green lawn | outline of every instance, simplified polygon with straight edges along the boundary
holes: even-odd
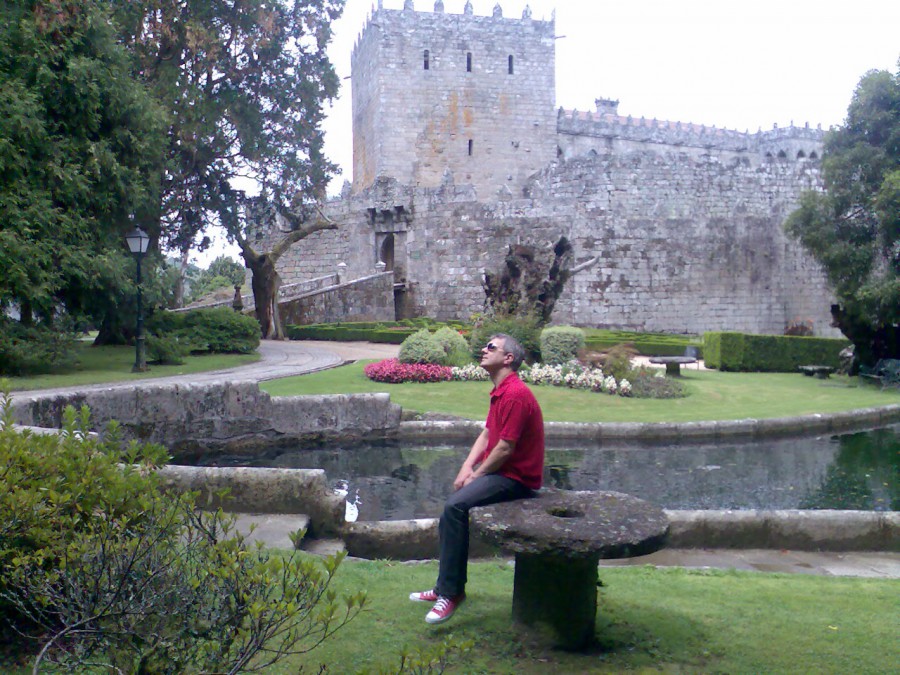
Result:
[[[599,570],[603,586],[599,591],[596,648],[585,654],[562,653],[510,624],[513,570],[504,560],[471,564],[468,601],[448,624],[428,627],[423,620],[427,605],[407,601],[408,592],[432,586],[437,565],[346,561],[335,579],[348,591],[366,587],[371,602],[367,610],[335,638],[301,659],[292,659],[273,669],[271,673],[297,673],[297,665],[305,665],[303,672],[317,672],[318,663],[328,664],[328,672],[349,673],[397,664],[402,648],[432,649],[448,638],[475,642],[472,651],[452,656],[450,673],[618,673],[622,672],[671,673],[893,673],[900,658],[896,635],[899,581],[719,571],[687,571],[682,569],[620,568]]]
[[[212,354],[186,357],[184,365],[173,366],[151,365],[149,372],[131,373],[135,360],[135,350],[133,346],[110,346],[94,347],[87,343],[83,343],[78,346],[77,364],[71,369],[51,374],[26,377],[14,377],[6,378],[13,391],[41,389],[154,378],[225,369],[253,363],[259,360],[259,354]]]
[[[397,672],[401,651],[436,650],[445,640],[474,643],[471,650],[452,653],[446,673],[538,675],[549,673],[682,673],[864,675],[896,672],[900,649],[896,636],[900,582],[892,580],[647,567],[601,568],[595,646],[582,654],[554,650],[545,639],[510,623],[513,569],[504,559],[470,563],[468,599],[453,619],[439,627],[424,624],[427,604],[407,601],[409,592],[431,587],[437,571],[436,563],[405,563],[381,561],[344,561],[334,580],[338,591],[368,590],[369,603],[362,614],[322,645],[305,655],[291,657],[265,671],[273,675],[319,672],[319,664],[327,664],[328,673]],[[14,675],[30,673],[24,654],[13,662],[0,651],[0,671]]]
[[[662,400],[628,398],[548,386],[533,387],[547,420],[574,422],[678,422],[751,418],[769,418],[816,413],[827,413],[900,403],[900,392],[859,384],[856,378],[837,376],[822,380],[791,373],[737,373],[692,370],[685,367],[682,371],[688,394],[685,398]],[[339,368],[261,383],[261,388],[276,396],[342,393],[389,392],[392,400],[408,410],[421,412],[430,411],[481,420],[486,414],[490,382],[447,382],[427,384],[383,384],[368,380],[363,373],[363,362]]]

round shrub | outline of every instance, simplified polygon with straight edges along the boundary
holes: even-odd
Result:
[[[532,317],[495,317],[472,329],[470,340],[470,352],[475,360],[480,362],[481,351],[492,335],[502,333],[510,335],[518,340],[525,350],[527,360],[534,362],[540,360],[540,327],[538,321]]]
[[[445,353],[445,357],[442,361],[443,365],[456,366],[463,366],[471,363],[471,358],[469,352],[468,343],[464,337],[456,330],[448,326],[437,329],[432,338],[441,346]]]
[[[400,363],[417,364],[443,364],[446,354],[440,343],[435,340],[433,336],[426,327],[409,336],[401,345],[398,356]]]
[[[556,326],[545,328],[541,333],[540,338],[542,361],[547,364],[563,364],[576,358],[579,351],[585,347],[585,335],[581,329],[571,326]]]

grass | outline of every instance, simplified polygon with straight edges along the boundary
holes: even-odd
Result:
[[[328,672],[349,673],[397,665],[402,649],[433,649],[446,639],[475,642],[473,650],[452,656],[450,673],[623,673],[885,673],[893,671],[900,659],[896,638],[898,581],[884,580],[643,567],[601,569],[597,624],[597,645],[587,653],[575,654],[552,649],[537,636],[510,623],[513,569],[503,560],[471,564],[468,602],[451,622],[431,628],[422,621],[428,606],[407,601],[409,591],[430,588],[436,575],[436,563],[408,564],[380,561],[344,562],[335,580],[345,590],[369,589],[370,607],[335,638],[302,658],[293,658],[270,670],[274,673],[296,673],[299,665],[314,673],[320,663],[328,664]]]
[[[900,392],[859,384],[855,378],[835,376],[825,381],[791,373],[736,373],[694,370],[682,368],[683,380],[688,394],[685,398],[661,400],[628,398],[548,386],[532,387],[548,421],[584,422],[677,422],[779,417],[818,413],[828,413],[900,403]],[[487,410],[489,382],[447,382],[427,384],[384,384],[371,381],[363,373],[364,361],[339,368],[261,383],[262,389],[275,396],[375,392],[389,392],[392,400],[407,410],[422,412],[430,411],[474,419],[483,419]]]
[[[318,672],[319,664],[327,664],[329,673],[396,672],[402,650],[434,650],[446,640],[474,643],[472,650],[453,653],[447,673],[541,675],[548,673],[666,673],[791,674],[800,673],[865,675],[894,672],[900,659],[900,644],[896,640],[898,581],[894,580],[653,567],[601,568],[595,646],[580,654],[553,649],[545,637],[510,622],[514,569],[503,559],[471,563],[467,602],[449,623],[429,627],[423,621],[428,605],[408,601],[408,592],[431,587],[437,572],[436,563],[403,563],[383,561],[344,561],[334,580],[335,590],[349,592],[368,590],[369,604],[363,613],[336,635],[308,654],[288,658],[265,671],[272,675]],[[30,672],[20,660],[15,666],[7,662],[3,671],[17,675]]]
[[[91,384],[156,378],[225,369],[253,363],[259,360],[259,354],[211,354],[186,357],[184,365],[151,365],[149,371],[141,373],[131,373],[135,360],[135,348],[127,346],[107,346],[95,347],[84,343],[77,346],[77,364],[70,369],[50,374],[21,377],[7,377],[11,390],[16,391],[87,385]]]

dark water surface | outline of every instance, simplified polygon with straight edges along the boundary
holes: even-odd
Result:
[[[814,509],[900,510],[900,424],[884,428],[848,434],[763,441],[708,444],[665,444],[608,443],[586,446],[547,447],[544,485],[575,490],[614,490],[628,493],[672,509]],[[282,450],[261,457],[217,456],[197,463],[206,466],[240,466],[323,469],[332,485],[347,481],[350,501],[359,491],[359,520],[391,520],[437,516],[469,447],[452,445],[413,446],[390,443],[340,447]]]

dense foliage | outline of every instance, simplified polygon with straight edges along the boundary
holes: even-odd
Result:
[[[131,289],[123,238],[130,212],[144,213],[152,203],[159,174],[158,152],[162,139],[162,112],[143,86],[131,76],[131,62],[112,21],[108,3],[95,0],[9,0],[0,4],[0,270],[0,309],[16,306],[24,324],[49,322],[61,308],[76,318],[88,315],[95,320],[108,310],[105,302],[112,289]]]
[[[900,72],[871,71],[862,78],[851,100],[844,125],[827,135],[822,169],[825,191],[805,193],[799,209],[787,220],[787,231],[799,238],[803,245],[822,265],[838,301],[832,312],[836,324],[855,345],[857,357],[862,364],[871,365],[879,358],[900,358]]]
[[[195,301],[217,290],[226,289],[233,291],[234,287],[244,286],[245,277],[245,267],[228,256],[220,256],[211,262],[208,268],[199,272],[190,284],[190,300]]]
[[[258,348],[260,340],[259,325],[253,318],[239,313],[228,307],[220,307],[180,312],[157,312],[148,323],[148,330],[154,336],[176,340],[189,348],[190,352],[236,353],[251,353]]]
[[[30,638],[37,656],[35,668],[52,662],[63,672],[84,672],[102,662],[112,672],[146,673],[199,672],[245,672],[262,668],[288,655],[307,652],[357,614],[365,604],[364,593],[339,599],[329,587],[342,558],[331,558],[320,564],[295,552],[284,556],[250,548],[223,513],[203,513],[195,508],[192,495],[177,496],[163,493],[155,468],[167,460],[164,448],[131,444],[122,451],[115,426],[100,440],[88,434],[88,411],[79,416],[69,407],[62,435],[34,435],[13,430],[9,399],[3,399],[0,440],[0,612]]]
[[[75,338],[72,332],[41,326],[27,326],[0,315],[0,375],[18,376],[52,372],[72,364],[75,359]]]
[[[172,4],[155,0],[11,0],[0,5],[0,270],[0,310],[8,310],[27,327],[67,315],[76,325],[99,327],[98,344],[121,343],[134,336],[134,264],[124,247],[123,234],[138,224],[151,236],[150,253],[143,261],[145,307],[169,306],[169,287],[181,299],[180,285],[167,277],[184,272],[189,250],[208,246],[207,227],[222,224],[246,250],[244,199],[232,181],[253,178],[263,188],[263,200],[291,213],[284,248],[322,225],[306,223],[335,168],[322,154],[324,105],[337,94],[338,81],[325,52],[344,0],[286,0],[225,3],[191,0]],[[277,251],[259,255],[245,251],[245,262],[272,287],[267,260],[277,260]],[[176,250],[183,264],[160,270],[162,250]],[[222,278],[239,283],[228,269]],[[257,309],[270,306],[257,297]]]

